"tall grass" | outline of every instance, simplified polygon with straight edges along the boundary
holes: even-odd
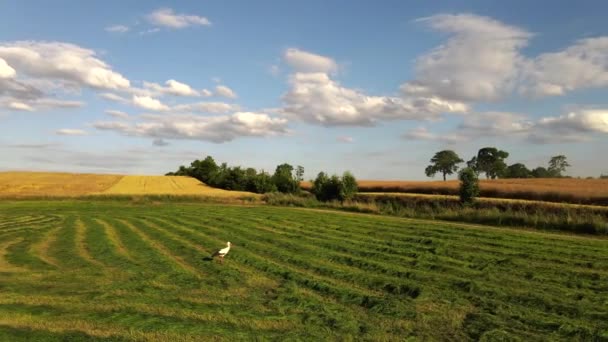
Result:
[[[545,230],[552,230],[586,234],[608,234],[608,208],[566,205],[556,205],[549,203],[519,201],[477,201],[471,206],[462,206],[457,198],[441,197],[382,195],[376,195],[358,194],[352,201],[338,202],[320,202],[308,196],[273,194],[264,196],[264,202],[272,205],[291,206],[315,208],[330,208],[350,211],[381,214],[404,217],[432,219],[484,224],[500,226],[534,228]]]

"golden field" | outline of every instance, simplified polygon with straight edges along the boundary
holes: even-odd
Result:
[[[256,194],[245,192],[221,190],[210,187],[193,178],[180,176],[134,176],[114,175],[37,172],[0,172],[0,197],[30,197],[34,196],[51,197],[73,197],[93,195],[178,195],[222,197],[256,196]]]
[[[590,204],[608,205],[608,179],[543,178],[538,179],[510,179],[480,180],[480,196],[485,197],[521,199]],[[388,181],[360,180],[358,183],[360,192],[396,192],[430,194],[454,195],[458,193],[459,182],[455,180],[443,181]],[[305,188],[310,188],[310,182],[305,182],[301,185]]]

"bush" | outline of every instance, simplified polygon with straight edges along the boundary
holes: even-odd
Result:
[[[475,200],[475,199],[479,194],[479,182],[477,174],[473,169],[468,167],[463,169],[459,172],[460,188],[459,190],[460,200],[462,204],[472,204]]]
[[[342,177],[335,175],[328,177],[324,172],[320,172],[314,181],[312,186],[311,191],[319,201],[330,201],[337,200],[342,202],[353,198],[357,191],[357,183],[355,177],[349,172],[345,172]]]

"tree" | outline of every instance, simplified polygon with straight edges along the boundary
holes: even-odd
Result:
[[[486,174],[486,178],[490,179],[495,179],[501,176],[506,168],[506,164],[504,161],[504,159],[508,158],[509,154],[508,152],[496,149],[495,147],[486,147],[478,150],[477,161],[477,172],[483,172]]]
[[[203,161],[196,160],[191,163],[190,169],[190,173],[189,175],[199,180],[204,183],[208,184],[214,178],[218,172],[218,166],[214,160],[211,156],[207,156]]]
[[[348,200],[353,198],[357,191],[357,183],[353,174],[347,171],[340,177],[336,175],[329,177],[323,172],[319,173],[313,183],[311,191],[319,201],[326,201],[336,200],[343,201]]]
[[[284,193],[294,193],[298,192],[300,188],[297,179],[293,176],[293,172],[294,168],[290,164],[284,163],[285,164],[278,165],[273,176],[273,181],[278,191]]]
[[[548,170],[549,174],[553,177],[562,177],[562,172],[565,172],[566,168],[572,166],[566,161],[566,156],[562,155],[558,155],[551,158],[549,162],[549,166]]]
[[[304,177],[304,167],[299,165],[298,165],[296,169],[296,178],[298,182],[302,182],[304,180],[303,175]]]
[[[460,200],[464,205],[472,204],[479,193],[479,182],[477,174],[473,169],[468,167],[463,169],[459,172],[460,187],[459,190]]]
[[[520,163],[516,163],[511,165],[507,167],[505,174],[505,178],[528,178],[532,177],[532,173],[524,164]]]
[[[542,167],[538,167],[534,169],[531,172],[533,178],[548,178],[550,177],[550,173],[549,172],[546,168]]]
[[[444,150],[439,152],[438,152],[432,157],[430,161],[432,164],[426,167],[425,173],[428,177],[432,177],[439,172],[443,174],[443,180],[446,181],[446,175],[450,175],[458,170],[458,164],[464,162],[454,151],[450,150]]]
[[[467,166],[468,167],[472,169],[473,169],[476,174],[480,174],[479,173],[477,162],[477,157],[475,156],[473,156],[470,160],[466,162]]]
[[[348,200],[352,199],[357,192],[358,191],[358,187],[356,179],[352,173],[348,171],[345,171],[342,176],[341,183],[340,200],[345,201],[343,200]]]

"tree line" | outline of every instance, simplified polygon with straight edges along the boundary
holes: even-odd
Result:
[[[471,169],[478,175],[484,173],[487,179],[506,178],[557,178],[564,177],[564,173],[570,165],[567,161],[566,156],[562,155],[554,156],[549,160],[547,168],[540,166],[533,169],[529,169],[523,163],[517,163],[509,165],[504,161],[510,156],[508,152],[492,147],[485,147],[480,149],[476,155],[466,162],[466,166]],[[426,167],[425,174],[429,177],[433,177],[438,173],[442,174],[445,182],[446,176],[457,172],[460,164],[465,162],[459,157],[457,153],[451,150],[444,150],[436,153],[430,160],[431,164]]]
[[[276,192],[288,194],[302,194],[301,183],[304,179],[304,166],[298,166],[294,167],[288,163],[284,163],[277,166],[273,174],[251,168],[243,168],[239,166],[228,166],[227,162],[218,165],[211,156],[207,156],[204,160],[193,160],[189,166],[181,165],[177,171],[166,173],[167,176],[187,176],[195,178],[212,187],[228,190],[245,191],[262,194]],[[320,172],[312,183],[311,193],[320,201],[328,201],[335,200],[344,201],[352,198],[357,192],[357,182],[353,174],[347,171],[342,176],[334,175],[329,176],[326,172]]]

